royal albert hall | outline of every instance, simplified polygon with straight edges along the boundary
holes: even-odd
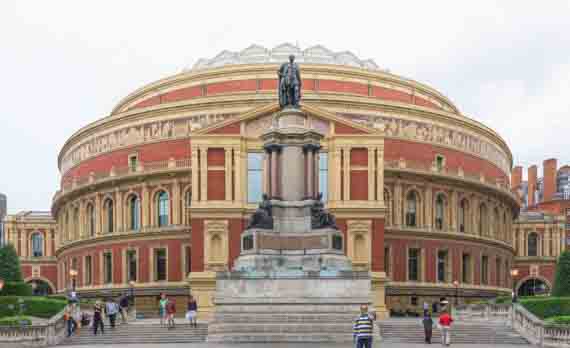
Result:
[[[138,312],[156,313],[156,296],[163,291],[182,300],[191,292],[198,297],[199,310],[206,315],[213,309],[212,294],[215,288],[216,271],[229,269],[240,252],[240,236],[266,189],[268,166],[260,135],[272,127],[279,107],[277,95],[277,68],[294,53],[302,74],[302,111],[307,115],[306,126],[324,134],[321,148],[314,158],[318,164],[317,187],[343,233],[345,254],[352,260],[354,269],[371,271],[376,306],[384,306],[393,312],[420,311],[424,302],[431,304],[443,298],[465,302],[510,292],[514,252],[510,227],[519,210],[519,203],[509,188],[512,155],[505,141],[493,130],[463,113],[448,98],[430,86],[380,69],[372,60],[361,60],[349,51],[335,52],[319,45],[302,50],[293,45],[285,44],[269,49],[255,45],[238,52],[224,51],[212,59],[200,59],[192,68],[141,87],[123,99],[108,115],[80,129],[67,140],[58,157],[62,186],[53,199],[52,212],[58,227],[55,245],[57,279],[50,280],[60,293],[74,286],[81,297],[129,292],[135,295]],[[276,171],[287,171],[288,163],[276,159]]]

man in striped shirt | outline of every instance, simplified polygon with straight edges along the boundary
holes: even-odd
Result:
[[[373,323],[375,319],[375,315],[369,313],[367,305],[363,304],[360,308],[361,313],[354,323],[353,330],[353,337],[356,343],[356,348],[372,348]]]

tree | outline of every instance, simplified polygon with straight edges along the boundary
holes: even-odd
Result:
[[[554,284],[552,295],[557,297],[566,296],[570,296],[570,251],[568,250],[562,253],[558,259]]]
[[[0,248],[0,278],[7,282],[19,282],[23,281],[22,276],[20,261],[15,248],[13,245],[8,243],[8,244]]]

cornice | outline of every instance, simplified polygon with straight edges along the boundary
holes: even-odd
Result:
[[[424,228],[411,228],[403,226],[398,227],[396,226],[385,226],[385,237],[397,237],[399,240],[404,239],[410,239],[414,240],[418,239],[429,240],[448,240],[458,242],[467,242],[472,245],[477,246],[486,245],[496,247],[507,251],[514,255],[515,250],[511,245],[506,242],[470,234],[455,232],[445,232]]]
[[[148,228],[147,231],[133,231],[100,235],[96,237],[74,241],[61,246],[55,252],[57,258],[64,256],[68,252],[82,250],[86,248],[93,248],[94,246],[109,245],[119,242],[125,242],[147,240],[159,240],[177,238],[191,238],[190,227],[185,225],[173,225],[161,228]]]

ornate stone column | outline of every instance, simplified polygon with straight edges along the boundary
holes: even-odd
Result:
[[[199,165],[199,161],[198,157],[199,153],[198,147],[192,146],[191,151],[191,171],[192,195],[191,197],[192,201],[192,205],[200,199],[199,178],[199,171],[200,173]]]
[[[375,160],[375,156],[376,148],[371,148],[367,149],[368,161],[367,159],[368,167],[368,173],[367,177],[368,181],[368,201],[375,201],[377,190],[375,185],[376,183],[376,172],[377,170]]]
[[[96,235],[98,236],[102,234],[102,225],[101,221],[102,217],[102,208],[101,195],[97,193],[95,197],[95,227]],[[65,227],[68,228],[68,226]]]
[[[150,223],[149,214],[149,212],[151,208],[150,195],[147,183],[143,183],[142,188],[142,199],[141,203],[142,211],[142,226],[140,227],[144,228],[149,227]]]
[[[176,179],[175,179],[172,186],[172,200],[173,206],[172,217],[172,221],[174,225],[179,225],[182,223],[181,220],[181,193],[180,182]]]
[[[232,190],[233,192],[232,183],[232,170],[233,172],[232,163],[232,149],[230,148],[225,148],[225,200],[227,201],[231,201],[232,199]]]
[[[116,232],[121,232],[125,231],[125,227],[123,221],[124,214],[124,210],[123,193],[117,188],[115,191],[115,207],[116,205],[115,214],[116,218],[115,219],[116,228]]]
[[[376,190],[377,200],[385,204],[384,199],[384,171],[383,152],[383,148],[377,146],[376,151],[376,181],[377,185]],[[394,207],[390,208],[394,210]]]
[[[341,149],[335,147],[330,151],[331,159],[331,163],[332,165],[329,169],[329,176],[331,180],[331,186],[333,189],[331,193],[331,200],[336,201],[340,201],[342,196],[341,189],[342,185],[341,184],[341,163],[340,159],[341,155]]]
[[[397,179],[394,185],[394,195],[393,199],[394,205],[394,226],[402,226],[403,224],[402,218],[403,214],[402,197],[403,192],[402,191],[402,183],[398,180]]]
[[[351,150],[350,147],[346,147],[342,149],[343,157],[343,173],[344,171],[343,180],[343,200],[345,201],[349,201],[350,199],[350,154]]]
[[[245,173],[242,173],[244,160],[245,152],[243,152],[238,148],[234,148],[234,166],[235,164],[234,173],[234,197],[236,201],[243,201],[242,192],[242,180],[247,180]]]

